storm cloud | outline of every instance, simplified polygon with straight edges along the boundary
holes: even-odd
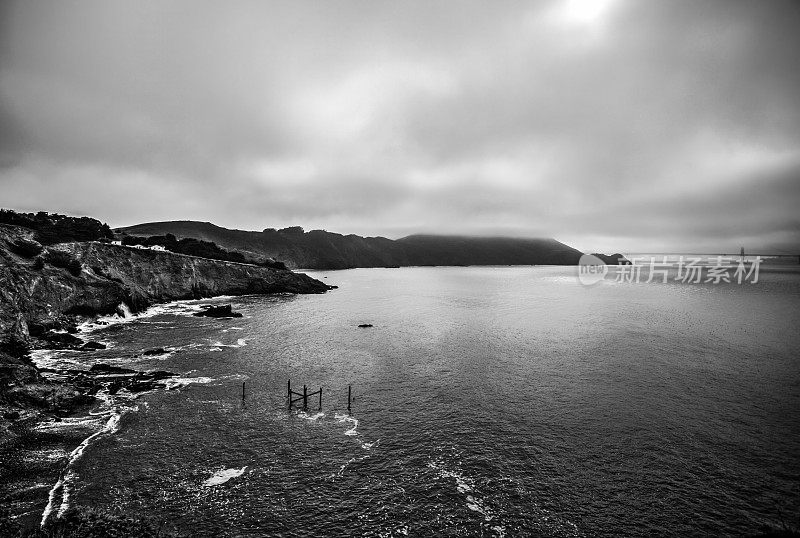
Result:
[[[196,219],[248,230],[296,225],[348,233],[397,237],[417,232],[552,236],[585,250],[642,251],[737,251],[742,244],[752,251],[800,252],[800,39],[800,4],[792,1],[710,1],[574,0],[530,2],[335,2],[71,1],[3,2],[0,16],[0,206],[29,211],[45,210],[96,216],[116,226],[155,220]]]

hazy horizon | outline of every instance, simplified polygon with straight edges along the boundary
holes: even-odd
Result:
[[[4,2],[0,9],[0,206],[22,211],[45,211],[96,217],[115,227],[165,220],[204,220],[226,228],[252,230],[293,226],[366,236],[397,238],[418,233],[554,238],[583,251],[761,251],[792,254],[800,251],[800,71],[796,69],[800,44],[800,6],[797,2],[573,0],[514,3],[341,2],[336,4],[235,2],[131,2],[78,0],[70,2]]]

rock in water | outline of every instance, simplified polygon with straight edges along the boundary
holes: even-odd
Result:
[[[135,370],[118,367],[103,363],[99,363],[92,366],[91,365],[90,372],[102,374],[132,374],[137,372]]]
[[[212,306],[206,307],[203,311],[195,313],[194,316],[201,317],[228,318],[236,317],[237,318],[242,317],[241,313],[232,312],[232,307],[229,303],[228,305]]]
[[[360,328],[371,328],[374,326],[371,324],[361,324],[357,326]]]
[[[57,332],[50,330],[41,337],[47,342],[47,347],[51,349],[55,349],[76,348],[81,346],[85,343],[83,340],[66,332]]]

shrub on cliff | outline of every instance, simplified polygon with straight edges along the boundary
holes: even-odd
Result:
[[[96,241],[102,238],[113,238],[113,234],[108,225],[92,218],[86,217],[74,217],[45,212],[31,213],[19,213],[10,210],[0,209],[0,223],[25,227],[35,231],[37,240],[41,243],[47,245],[65,242]]]
[[[53,249],[46,252],[44,258],[46,262],[55,267],[67,269],[72,274],[75,276],[80,276],[82,268],[80,261],[68,252],[60,250]]]
[[[245,257],[241,252],[230,251],[221,248],[216,244],[212,242],[200,240],[193,238],[185,238],[177,240],[175,236],[171,234],[167,234],[163,236],[155,236],[143,237],[127,235],[122,238],[122,244],[128,246],[140,245],[149,247],[159,245],[172,252],[193,256],[217,260],[244,263],[248,263]]]
[[[39,242],[23,238],[20,238],[9,245],[10,250],[21,257],[29,258],[36,256],[42,252],[43,246]]]
[[[284,262],[279,261],[272,259],[268,259],[261,261],[256,264],[264,267],[282,270],[288,269]]]

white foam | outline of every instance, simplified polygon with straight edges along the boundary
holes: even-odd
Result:
[[[218,380],[214,378],[201,376],[196,377],[176,377],[165,380],[166,389],[171,390],[191,384],[208,384]]]
[[[62,460],[67,457],[67,453],[64,449],[58,448],[49,449],[27,450],[23,453],[22,459],[26,462],[37,463],[43,461],[47,461],[56,462]],[[42,484],[46,486],[48,484]]]
[[[220,341],[216,341],[210,344],[212,346],[212,350],[222,350],[214,348],[239,348],[243,347],[247,345],[247,337],[238,339],[236,344],[225,344]]]
[[[218,485],[225,483],[234,478],[241,476],[247,468],[246,466],[240,469],[232,468],[215,472],[212,476],[203,483],[204,488]]]
[[[123,311],[123,316],[116,314],[108,316],[101,316],[96,319],[87,321],[79,325],[79,331],[90,333],[108,326],[124,323],[128,323],[153,317],[162,314],[168,314],[186,316],[190,316],[202,309],[200,304],[201,300],[195,300],[181,300],[152,306],[144,311],[136,314],[131,313],[129,308],[125,303],[121,303],[118,308]]]
[[[486,501],[477,495],[473,481],[460,473],[445,468],[441,463],[432,461],[427,465],[438,472],[440,478],[450,478],[455,480],[457,492],[466,495],[465,502],[468,509],[481,514],[486,522],[494,521],[496,516],[492,510],[486,505]],[[505,528],[501,526],[492,527],[500,536],[504,536]]]
[[[299,411],[296,416],[299,418],[302,418],[307,420],[314,421],[319,419],[325,416],[324,412],[318,412],[312,415],[309,414],[304,411]]]
[[[72,369],[76,367],[83,367],[85,363],[75,359],[85,357],[84,352],[80,352],[73,350],[47,350],[42,349],[31,351],[30,356],[37,368],[47,368],[56,370],[65,369]]]
[[[501,525],[496,525],[491,527],[491,529],[495,531],[497,534],[498,538],[504,538],[505,536],[505,527]]]
[[[465,493],[472,492],[474,488],[474,485],[471,480],[456,472],[443,468],[441,464],[434,462],[430,462],[428,466],[438,471],[440,478],[451,478],[455,480],[457,489],[460,493]]]
[[[55,421],[43,422],[35,425],[32,429],[38,432],[43,432],[84,429],[94,429],[98,427],[102,421],[100,418],[88,416],[90,417],[73,417],[65,418],[59,421]]]
[[[69,507],[71,491],[76,475],[71,468],[81,457],[93,440],[103,435],[110,435],[118,431],[121,418],[125,412],[115,409],[113,413],[103,427],[103,428],[89,436],[85,439],[70,453],[69,458],[62,475],[50,491],[48,497],[48,503],[42,514],[41,525],[44,526],[50,516],[55,509],[56,503],[56,498],[59,492],[61,493],[61,500],[57,515],[59,518]]]
[[[375,446],[379,445],[380,441],[380,439],[376,440],[371,443],[361,442],[361,448],[366,450],[370,450],[371,449]]]
[[[350,429],[344,432],[345,435],[352,436],[357,436],[358,434],[357,429],[359,421],[353,417],[349,415],[335,414],[334,418],[338,420],[340,423],[349,422],[354,425]]]

